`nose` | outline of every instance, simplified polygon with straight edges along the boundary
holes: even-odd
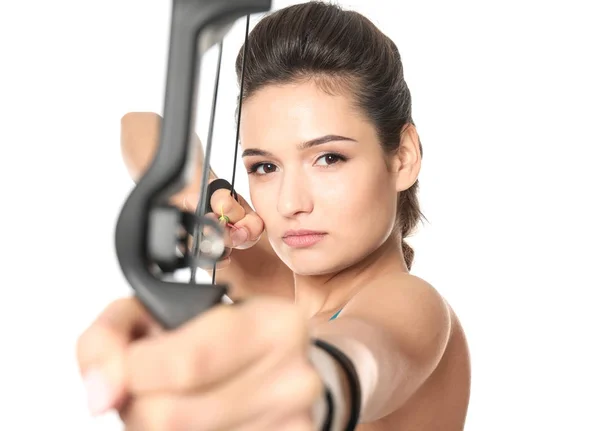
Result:
[[[277,208],[280,214],[286,217],[292,217],[300,213],[310,213],[313,209],[313,203],[310,191],[310,182],[304,176],[301,170],[295,171],[287,170],[282,176],[282,181],[279,192]]]

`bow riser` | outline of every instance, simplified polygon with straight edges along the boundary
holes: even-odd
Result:
[[[153,161],[125,202],[116,225],[116,252],[122,271],[139,299],[158,322],[168,329],[177,327],[220,302],[227,289],[224,285],[175,283],[160,277],[182,267],[182,259],[175,251],[187,241],[181,237],[181,230],[189,231],[194,227],[205,225],[213,231],[212,252],[204,251],[200,259],[195,259],[195,264],[214,264],[221,254],[222,228],[213,220],[196,217],[167,204],[169,198],[184,188],[192,178],[198,149],[192,145],[196,113],[196,104],[201,61],[204,53],[223,38],[235,21],[245,15],[270,11],[272,0],[173,0],[172,16],[164,112],[159,146]],[[205,201],[210,154],[207,150],[201,200]]]

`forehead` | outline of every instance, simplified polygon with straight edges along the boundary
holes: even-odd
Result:
[[[348,136],[358,140],[366,134],[373,135],[373,129],[367,119],[356,109],[350,96],[343,94],[331,94],[322,90],[313,81],[281,85],[270,85],[263,88],[243,102],[241,120],[241,143],[243,147],[266,146],[273,144],[295,144],[329,134],[338,134]]]

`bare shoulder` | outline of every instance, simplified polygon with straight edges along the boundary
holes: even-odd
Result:
[[[446,301],[437,290],[428,282],[416,276],[407,273],[399,276],[382,278],[361,289],[350,302],[344,311],[357,317],[375,319],[381,324],[398,328],[409,324],[408,330],[418,332],[435,328],[442,331],[447,332],[451,323],[451,310]]]
[[[409,273],[403,273],[390,276],[382,277],[363,287],[357,295],[355,300],[356,306],[365,305],[364,300],[375,301],[382,303],[390,302],[391,299],[403,299],[406,301],[417,301],[445,307],[446,302],[435,287],[424,279]],[[393,304],[397,306],[402,304]]]
[[[399,276],[382,278],[361,289],[347,305],[342,314],[346,317],[352,317],[368,323],[378,328],[392,338],[402,350],[423,367],[431,372],[436,366],[446,350],[452,329],[453,322],[452,311],[440,293],[429,282],[410,274],[403,274]]]
[[[470,361],[465,334],[453,310],[437,289],[425,280],[410,274],[377,280],[362,289],[343,310],[350,319],[354,317],[376,329],[375,333],[389,341],[389,349],[401,352],[402,361],[390,361],[390,367],[404,371],[402,384],[398,388],[411,387],[406,391],[399,389],[401,405],[377,421],[361,425],[360,431],[384,431],[402,429],[429,431],[441,429],[455,431],[463,430],[470,394]]]

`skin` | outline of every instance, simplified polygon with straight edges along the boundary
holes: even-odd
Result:
[[[252,298],[237,307],[217,307],[171,333],[163,333],[136,301],[126,298],[111,305],[79,339],[78,354],[82,375],[92,376],[90,388],[101,395],[90,405],[96,413],[116,407],[128,429],[179,429],[184,428],[253,430],[312,429],[311,408],[320,397],[320,373],[343,398],[349,393],[341,372],[332,361],[315,357],[309,339],[313,336],[332,343],[345,352],[355,364],[363,392],[359,430],[463,430],[469,397],[470,369],[467,341],[455,312],[429,283],[408,273],[398,241],[392,234],[396,195],[416,182],[421,165],[416,128],[407,126],[399,137],[402,149],[386,159],[376,139],[375,130],[363,114],[353,108],[350,95],[327,95],[311,82],[262,88],[243,104],[241,131],[244,164],[248,170],[253,211],[246,202],[236,203],[226,191],[214,193],[211,204],[215,212],[225,211],[235,227],[226,238],[233,250],[217,275],[245,288],[235,292],[238,298]],[[310,248],[292,248],[282,238],[288,229],[311,229],[323,232],[322,239]],[[198,190],[183,190],[178,204],[188,208]],[[344,136],[319,145],[305,146],[301,144],[328,135]],[[343,306],[343,311],[334,322],[328,318]],[[237,245],[233,243],[234,232],[244,232]],[[129,152],[126,160],[142,160]],[[246,269],[252,276],[241,279]],[[239,395],[253,393],[249,399]]]

